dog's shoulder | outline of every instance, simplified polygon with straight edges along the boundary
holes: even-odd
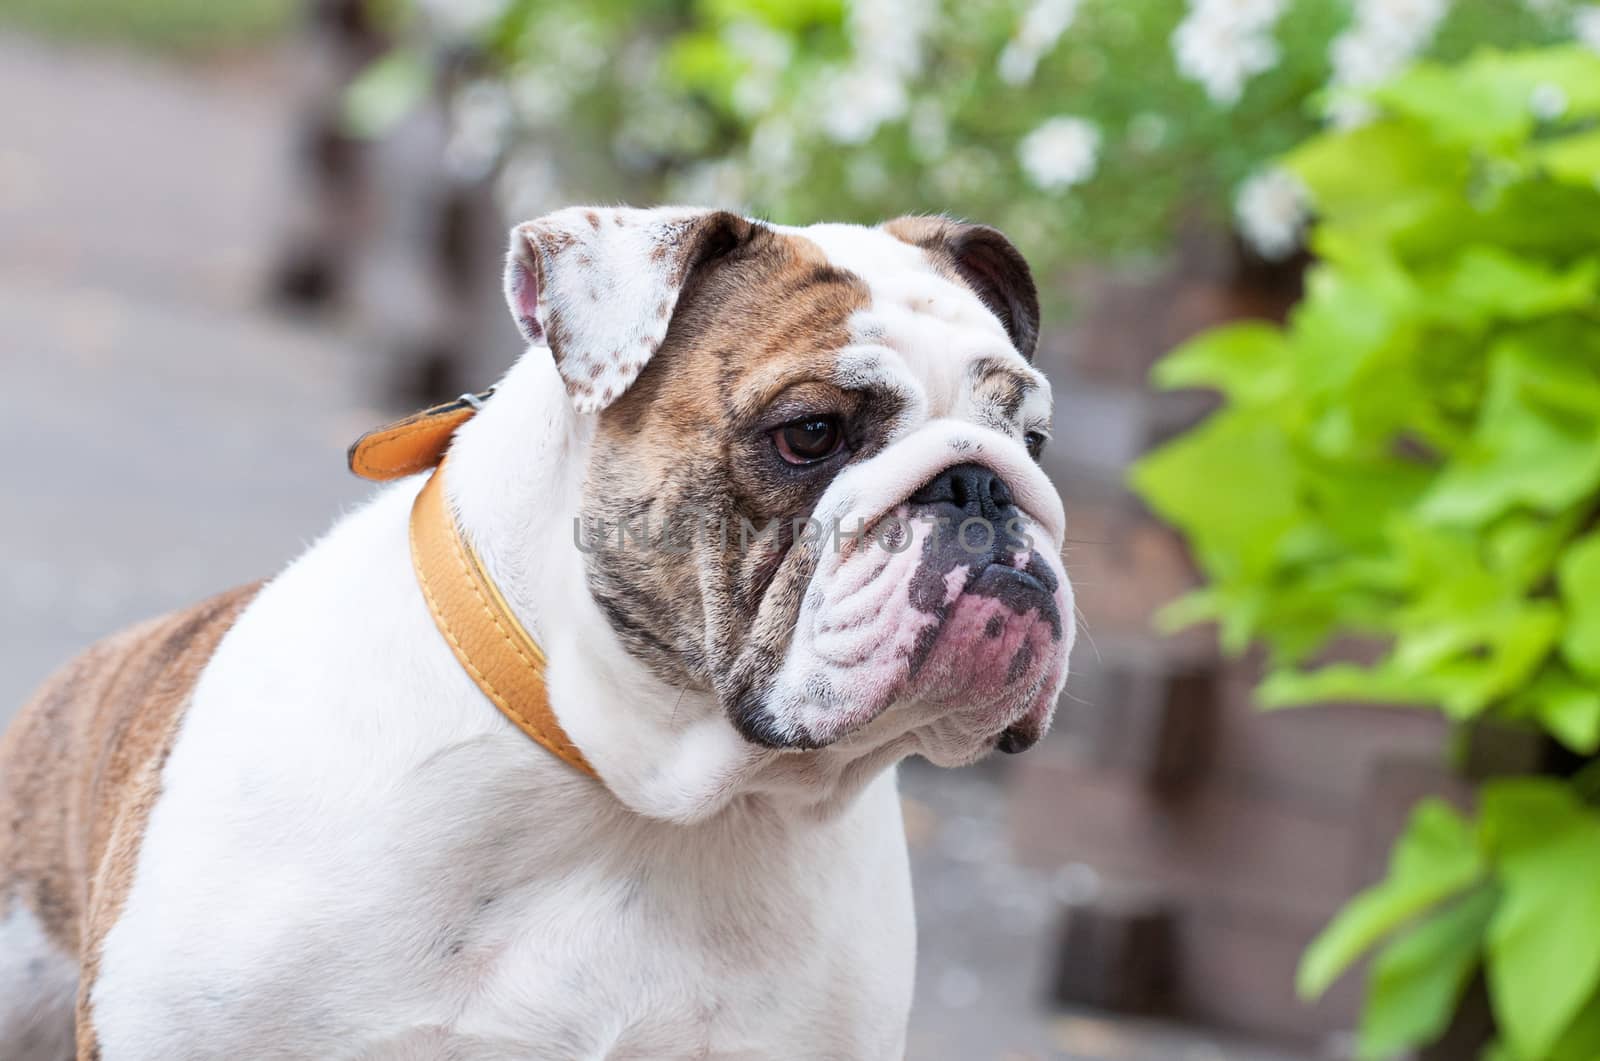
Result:
[[[126,888],[144,821],[158,794],[161,765],[170,749],[192,689],[225,634],[262,587],[259,582],[231,590],[189,608],[127,628],[89,647],[50,677],[18,715],[0,742],[0,914],[13,903],[25,903],[55,943],[68,954],[83,955],[89,948],[87,914],[108,908]]]

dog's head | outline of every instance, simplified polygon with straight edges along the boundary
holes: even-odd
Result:
[[[835,224],[794,230],[705,210],[573,209],[516,227],[505,282],[510,308],[537,356],[551,356],[579,415],[594,417],[577,528],[588,589],[618,641],[661,680],[714,694],[732,726],[755,744],[792,750],[904,740],[941,765],[969,762],[993,747],[1020,752],[1044,733],[1065,677],[1074,631],[1071,591],[1060,559],[1065,521],[1059,497],[1036,463],[1051,421],[1050,384],[1032,365],[1039,307],[1028,267],[1013,246],[993,229],[934,218],[905,218],[874,228]]]

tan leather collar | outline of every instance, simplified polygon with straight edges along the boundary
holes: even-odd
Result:
[[[410,536],[413,567],[436,624],[458,660],[491,702],[529,737],[578,770],[594,778],[595,771],[562,728],[551,709],[545,678],[545,655],[513,614],[469,544],[462,538],[445,499],[441,480],[447,463],[434,470],[414,501],[410,522]]]
[[[410,518],[410,542],[414,570],[436,625],[456,657],[489,700],[527,736],[584,774],[595,778],[597,774],[560,725],[550,704],[545,680],[546,658],[538,645],[517,620],[470,545],[462,537],[445,498],[442,483],[445,454],[454,431],[471,418],[491,392],[464,396],[364,434],[348,451],[350,470],[365,478],[383,481],[435,469],[415,499]]]

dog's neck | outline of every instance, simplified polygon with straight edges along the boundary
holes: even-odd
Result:
[[[811,817],[831,817],[844,808],[870,779],[915,748],[910,737],[821,752],[778,752],[753,746],[736,732],[711,692],[678,687],[661,680],[622,647],[590,595],[575,528],[594,429],[594,417],[574,412],[547,351],[534,347],[497,386],[495,400],[457,432],[444,485],[463,531],[516,616],[549,656],[548,686],[555,715],[616,798],[636,813],[674,822],[703,821],[738,803],[755,800]]]

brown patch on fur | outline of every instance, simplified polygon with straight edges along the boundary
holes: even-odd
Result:
[[[160,776],[194,684],[223,636],[260,588],[258,583],[215,597],[190,609],[133,627],[92,646],[51,677],[0,738],[0,917],[15,900],[29,907],[53,942],[80,962],[77,1045],[80,1058],[99,1054],[86,1002],[98,971],[100,945],[126,900],[147,818],[160,793]]]
[[[842,391],[833,381],[838,350],[852,342],[850,318],[871,300],[860,277],[833,266],[815,242],[756,225],[728,250],[688,276],[661,347],[634,384],[601,416],[582,509],[585,528],[604,527],[609,546],[588,553],[589,587],[613,629],[634,654],[672,683],[716,691],[737,722],[742,703],[758,692],[782,660],[818,550],[794,545],[793,523],[807,517],[844,458],[816,471],[790,468],[777,455],[767,433],[785,420],[819,410],[859,420],[855,438],[865,451],[890,419],[865,395]],[[756,529],[777,528],[759,548],[739,548],[741,520]],[[647,524],[649,540],[616,546],[619,529]]]
[[[948,277],[969,287],[999,319],[1019,353],[1032,362],[1039,335],[1040,309],[1035,283],[1025,259],[1001,232],[988,226],[958,222],[944,217],[908,216],[883,223],[881,230],[905,242],[923,249],[936,269]]]

